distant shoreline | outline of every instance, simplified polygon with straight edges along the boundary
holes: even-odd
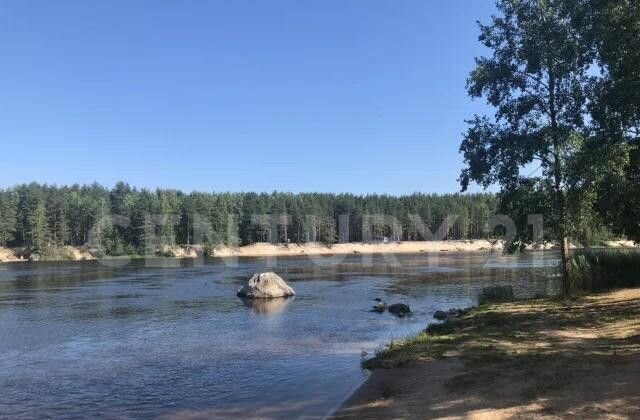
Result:
[[[297,244],[281,244],[259,243],[237,247],[219,246],[210,251],[206,256],[217,258],[252,257],[274,257],[313,256],[372,254],[411,254],[447,252],[488,252],[502,250],[502,244],[485,240],[471,240],[412,241],[377,243],[340,243],[329,246],[317,243]],[[100,259],[86,247],[65,246],[54,249],[53,258],[42,254],[37,261],[74,261],[93,260]],[[162,247],[156,256],[162,256],[172,258],[196,258],[203,255],[204,251],[203,247],[199,245],[175,245]],[[28,257],[21,256],[21,249],[0,248],[0,263],[29,261]],[[633,241],[609,241],[606,246],[613,248],[634,248]],[[546,245],[544,249],[552,249],[554,245]]]
[[[305,244],[279,244],[259,243],[238,247],[221,246],[214,249],[212,257],[252,257],[285,256],[306,256],[365,254],[415,254],[431,252],[474,252],[501,249],[501,244],[492,245],[488,240],[444,240],[442,241],[413,241],[378,243],[340,243],[329,246],[315,243]]]
[[[215,248],[207,254],[208,257],[221,258],[248,257],[320,256],[327,255],[364,254],[415,254],[429,252],[474,252],[501,249],[501,244],[493,244],[486,240],[446,240],[442,241],[419,241],[376,243],[342,243],[329,246],[317,243],[299,244],[282,244],[260,243],[236,247],[222,245]],[[40,255],[38,261],[71,261],[92,260],[99,259],[85,247],[78,247],[64,246],[54,250],[55,257]],[[173,258],[195,258],[204,254],[204,248],[199,245],[176,245],[163,247],[156,255]],[[30,260],[26,257],[20,257],[21,249],[0,248],[0,262],[25,262]]]
[[[443,252],[465,252],[502,251],[502,243],[478,239],[472,240],[411,241],[376,243],[344,243],[334,244],[330,247],[322,244],[279,244],[259,243],[238,247],[219,246],[213,250],[213,257],[258,257],[281,256],[302,256],[358,254],[413,254]],[[607,241],[606,248],[637,248],[632,241],[625,240]],[[540,247],[530,249],[554,249],[556,245],[548,244]]]

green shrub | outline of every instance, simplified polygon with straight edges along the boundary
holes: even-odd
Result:
[[[481,292],[478,297],[478,301],[480,305],[490,303],[511,301],[515,299],[512,286],[507,285],[505,286],[494,286],[483,288]]]
[[[575,253],[571,258],[568,264],[570,285],[573,291],[586,292],[596,292],[619,288],[640,286],[640,253],[633,251],[609,250],[583,250]]]
[[[57,261],[74,260],[74,254],[71,248],[67,247],[60,247],[48,246],[40,249],[34,252],[41,256],[41,258],[50,261]]]

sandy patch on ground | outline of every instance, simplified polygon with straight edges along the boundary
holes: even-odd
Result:
[[[640,289],[630,289],[567,302],[544,300],[498,305],[483,311],[475,311],[452,328],[403,350],[391,358],[413,359],[392,369],[375,369],[366,383],[350,397],[334,417],[340,419],[427,418],[470,419],[540,418],[545,419],[640,418]],[[428,357],[439,352],[439,357]],[[453,347],[458,352],[448,352]]]

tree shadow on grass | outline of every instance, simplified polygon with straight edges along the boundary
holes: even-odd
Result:
[[[536,416],[542,415],[566,417],[593,418],[612,416],[640,417],[640,325],[640,290],[630,294],[626,292],[582,298],[570,302],[554,300],[525,301],[477,308],[461,320],[432,326],[416,338],[392,345],[368,363],[368,367],[385,367],[404,366],[404,377],[391,374],[394,369],[379,376],[381,383],[392,383],[397,392],[378,396],[389,403],[376,409],[366,405],[351,413],[366,418],[392,417],[396,415],[410,417],[418,412],[424,417],[456,416],[465,417],[471,412],[488,413],[491,417]],[[438,364],[447,363],[457,360],[460,366],[440,378],[438,383],[428,379]],[[424,379],[408,385],[409,377],[417,375]]]

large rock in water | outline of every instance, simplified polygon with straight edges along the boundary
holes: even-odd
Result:
[[[295,295],[294,290],[279,276],[273,272],[265,272],[267,273],[254,274],[249,280],[247,284],[240,289],[237,294],[239,297],[248,298],[271,298],[286,297]]]
[[[410,314],[411,311],[408,305],[400,303],[396,303],[389,306],[388,309],[389,312],[396,315],[400,317],[403,317],[409,314]]]

